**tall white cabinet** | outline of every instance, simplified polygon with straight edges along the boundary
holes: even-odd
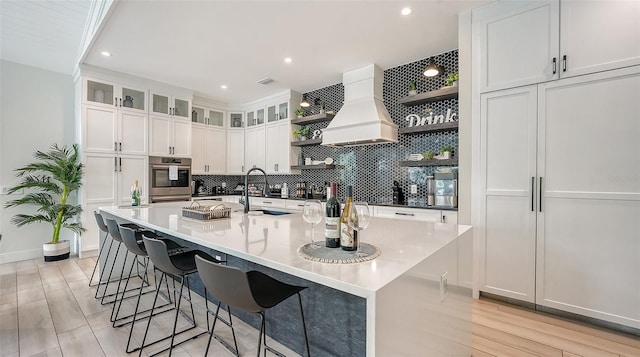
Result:
[[[473,146],[479,160],[472,173],[473,222],[476,239],[477,287],[480,291],[640,329],[640,163],[640,36],[640,31],[630,31],[640,25],[640,2],[609,2],[610,8],[604,9],[603,2],[549,1],[523,2],[500,2],[472,12],[472,52],[474,117],[478,120],[473,132]],[[520,42],[537,48],[536,54],[507,48],[517,34]],[[619,15],[626,29],[605,20],[599,10]],[[551,60],[541,61],[548,53]],[[597,39],[599,46],[590,46]]]

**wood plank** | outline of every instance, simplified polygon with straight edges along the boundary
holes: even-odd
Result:
[[[640,338],[636,338],[607,330],[601,327],[590,325],[576,321],[573,321],[557,317],[550,315],[544,312],[536,311],[532,311],[528,309],[512,306],[498,304],[498,310],[504,312],[541,322],[550,324],[556,326],[565,328],[595,336],[632,347],[640,349]]]
[[[475,349],[474,350],[473,348],[471,357],[496,357],[495,355],[491,354]]]
[[[407,106],[410,106],[422,104],[430,102],[443,100],[447,99],[458,98],[458,87],[450,86],[448,87],[444,87],[438,90],[421,93],[417,94],[413,96],[409,96],[401,98],[398,101],[399,104],[403,104]]]
[[[105,356],[105,355],[90,327],[87,325],[59,334],[58,337],[63,355],[68,356],[90,356],[94,357],[101,356]]]
[[[58,347],[58,340],[48,306],[46,300],[39,300],[34,302],[18,306],[18,326],[19,336],[20,354],[24,356],[29,356],[49,350]]]
[[[324,113],[322,114],[317,114],[303,117],[298,119],[298,118],[291,119],[291,124],[301,125],[305,125],[315,123],[321,122],[330,121],[335,117],[335,114],[330,114]]]
[[[538,355],[533,354],[502,344],[502,343],[487,339],[479,336],[473,335],[472,338],[472,347],[477,350],[493,355],[497,357],[512,357],[516,356],[521,357],[531,357],[535,356],[538,357]]]
[[[530,340],[520,337],[515,333],[511,333],[490,328],[482,325],[474,324],[473,329],[473,334],[477,336],[485,338],[532,354],[548,357],[562,357],[562,350],[548,346],[543,343]]]
[[[68,331],[76,329],[87,324],[82,311],[70,289],[68,288],[47,291],[46,296],[54,325],[57,333],[59,334]]]
[[[568,352],[564,351],[562,353],[562,357],[584,357],[582,356]]]

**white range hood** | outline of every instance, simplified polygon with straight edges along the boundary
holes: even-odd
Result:
[[[388,112],[383,103],[382,87],[384,76],[383,71],[377,66],[372,64],[363,68],[345,73],[343,75],[344,95],[345,99],[342,107],[327,127],[323,131],[323,138],[322,145],[340,147],[388,143],[396,143],[398,139],[398,126],[392,121]]]

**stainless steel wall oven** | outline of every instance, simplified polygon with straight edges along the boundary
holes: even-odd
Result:
[[[149,186],[150,190],[149,195],[150,202],[183,201],[189,201],[191,198],[191,159],[187,158],[157,157],[149,157],[149,164],[150,168],[149,177],[150,181]]]

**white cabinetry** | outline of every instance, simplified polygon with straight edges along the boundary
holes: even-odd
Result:
[[[226,171],[226,130],[215,127],[209,125],[197,124],[192,123],[192,174],[224,174]]]
[[[228,174],[243,175],[245,172],[244,168],[245,154],[245,134],[243,129],[227,129],[227,148],[226,173]]]
[[[249,197],[250,205],[250,207],[261,206],[259,207],[266,208],[272,207],[281,208],[285,208],[286,206],[286,200],[274,198],[258,197]]]
[[[192,107],[191,118],[192,123],[204,124],[219,128],[224,128],[225,122],[225,113],[219,110],[205,107],[194,104]]]
[[[300,149],[290,146],[291,138],[291,127],[290,120],[280,120],[266,125],[266,165],[265,169],[268,174],[288,174],[292,173],[291,166],[296,165],[297,155]]]
[[[379,217],[410,220],[414,220],[439,223],[441,221],[441,211],[439,210],[420,209],[404,208],[395,207],[375,206],[375,216]]]
[[[264,169],[266,160],[265,145],[266,145],[265,130],[264,124],[259,126],[256,126],[245,129],[245,142],[244,148],[245,162],[244,166],[246,170],[256,167]]]
[[[640,238],[640,166],[632,164],[640,162],[640,123],[637,119],[640,108],[640,67],[629,68],[549,82],[544,84],[483,94],[481,98],[480,181],[481,210],[474,224],[480,247],[480,290],[633,327],[640,328]]]
[[[167,116],[179,118],[185,120],[189,120],[191,109],[191,101],[185,97],[175,96],[152,91],[150,96],[151,100],[150,114],[156,116]]]
[[[635,1],[612,1],[543,0],[537,1],[498,2],[473,11],[473,51],[480,55],[473,67],[481,92],[489,91],[543,82],[549,80],[640,64],[640,3]]]
[[[187,120],[175,118],[167,116],[151,116],[149,122],[149,137],[149,156],[164,156],[187,157],[191,157],[191,123]]]

